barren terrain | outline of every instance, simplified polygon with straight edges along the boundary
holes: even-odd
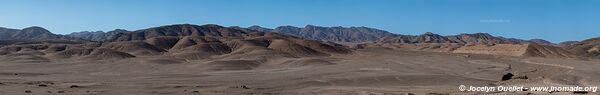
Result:
[[[600,68],[600,60],[594,59],[522,57],[448,53],[413,51],[383,48],[367,48],[355,50],[350,54],[337,54],[329,56],[301,57],[294,58],[286,57],[252,58],[258,56],[237,56],[227,55],[214,56],[206,60],[188,60],[165,56],[147,56],[123,59],[107,60],[74,60],[68,61],[52,60],[45,62],[0,62],[0,93],[7,95],[121,95],[220,95],[247,94],[289,94],[322,95],[344,94],[355,95],[395,95],[403,95],[409,93],[420,95],[429,93],[448,94],[516,94],[526,95],[530,93],[535,94],[550,94],[546,92],[462,92],[457,89],[459,85],[487,86],[508,85],[541,86],[563,86],[567,85],[594,86],[600,85],[600,70],[595,68]],[[510,72],[518,76],[526,76],[528,79],[513,79],[501,82],[502,75]],[[572,94],[572,92],[555,92],[552,94]],[[259,56],[278,56],[273,54],[263,54]]]

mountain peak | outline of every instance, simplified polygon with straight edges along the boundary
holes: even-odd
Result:
[[[57,39],[61,39],[62,37],[62,36],[51,33],[51,32],[44,28],[36,26],[31,26],[33,27],[28,27],[21,30],[21,31],[14,34],[11,37],[12,40],[42,40]]]
[[[23,29],[31,28],[35,28],[40,29],[40,28],[43,29],[45,28],[38,26],[31,26]]]
[[[128,30],[122,29],[115,29],[113,30],[108,32],[128,32]]]
[[[326,41],[339,42],[372,42],[376,41],[381,38],[387,36],[391,36],[395,35],[386,31],[370,28],[345,27],[337,26],[331,27],[327,27],[312,25],[306,25],[305,27],[283,26],[278,27],[271,32],[275,32],[290,35],[304,38],[314,40]]]
[[[206,27],[219,28],[225,28],[225,27],[215,24],[204,24],[206,25],[201,25],[201,27]],[[196,25],[191,25],[194,26],[198,26]]]
[[[431,32],[428,32],[424,33],[424,35],[433,35],[435,34]]]
[[[248,29],[260,31],[265,32],[270,32],[274,29],[266,28],[256,25],[251,25],[253,26],[248,27]]]
[[[265,28],[258,25],[253,25],[247,28]]]
[[[44,28],[36,26],[31,26],[33,27],[28,27],[21,30],[21,32],[27,32],[33,34],[52,34],[51,32]]]
[[[554,43],[541,39],[530,39],[529,42],[538,44],[547,45],[554,45]]]
[[[143,40],[156,37],[171,36],[171,37],[192,36],[196,36],[219,37],[239,37],[244,35],[250,33],[250,31],[246,31],[241,29],[229,27],[224,27],[219,25],[213,24],[206,24],[201,26],[189,24],[176,24],[172,25],[169,25],[138,30],[131,32],[121,33],[117,34],[110,38],[106,41],[124,41]]]
[[[303,28],[326,28],[326,27],[314,25],[307,24],[309,25],[307,25]]]

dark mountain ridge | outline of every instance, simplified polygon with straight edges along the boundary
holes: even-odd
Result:
[[[302,28],[291,26],[281,26],[274,29],[265,28],[258,26],[254,26],[248,27],[248,29],[266,32],[275,32],[304,38],[308,39],[325,41],[340,42],[373,42],[378,40],[383,37],[387,36],[391,36],[396,35],[386,31],[372,28],[364,27],[343,27],[339,26],[333,27],[326,27],[311,25],[307,25]]]
[[[307,39],[313,40],[349,43],[367,43],[371,42],[380,43],[447,43],[474,44],[495,44],[499,43],[520,44],[533,43],[547,45],[557,45],[542,39],[521,40],[523,39],[506,38],[498,36],[493,36],[489,34],[485,33],[461,34],[444,36],[429,32],[419,35],[408,35],[394,34],[387,31],[365,27],[343,27],[339,26],[335,27],[326,27],[311,25],[307,25],[303,28],[291,26],[281,26],[274,29],[266,28],[258,26],[251,26],[247,28],[235,27],[231,27],[227,28],[222,26],[209,24],[200,26],[188,24],[176,24],[133,31],[129,31],[121,29],[117,29],[112,31],[106,32],[99,31],[93,32],[88,31],[76,32],[66,35],[56,35],[41,27],[31,27],[20,30],[16,29],[2,28],[0,26],[0,40],[28,40],[51,39],[79,39],[93,41],[117,41],[140,40],[161,36],[220,36],[235,37],[248,31],[272,32],[295,36]]]
[[[341,45],[331,42],[340,42],[363,43],[367,42],[378,43],[401,43],[408,44],[431,43],[452,43],[460,45],[477,44],[484,44],[488,45],[501,44],[525,44],[534,43],[544,45],[554,45],[553,43],[540,39],[525,40],[495,36],[485,33],[461,34],[444,36],[429,32],[419,35],[407,35],[393,34],[386,31],[363,27],[324,27],[308,25],[304,28],[300,28],[292,26],[282,26],[275,29],[263,28],[259,26],[253,26],[248,28],[234,27],[227,27],[211,24],[203,25],[181,24],[175,24],[130,31],[119,29],[107,32],[90,32],[86,31],[82,32],[72,33],[68,35],[57,35],[41,27],[29,27],[21,30],[17,29],[0,28],[0,47],[15,47],[11,45],[22,45],[33,44],[40,45],[44,47],[50,47],[54,44],[68,45],[73,49],[69,52],[81,50],[87,50],[94,49],[100,52],[108,52],[116,54],[129,54],[135,56],[158,55],[166,54],[175,56],[188,57],[192,59],[205,58],[209,55],[218,55],[234,53],[238,52],[243,53],[251,51],[258,48],[276,52],[283,53],[295,56],[317,56],[333,54],[346,53],[350,51],[347,48]],[[598,46],[598,37],[580,42],[574,42],[562,47],[579,55],[594,57],[599,55],[600,46]],[[11,52],[3,52],[7,55]],[[132,57],[127,55],[121,57]],[[86,46],[82,49],[81,45]]]
[[[172,25],[157,27],[150,28],[146,29],[138,30],[131,32],[120,33],[116,34],[113,38],[107,39],[110,41],[124,41],[139,40],[143,40],[155,37],[166,36],[198,36],[221,37],[239,37],[243,35],[244,34],[248,34],[247,30],[238,29],[234,28],[227,28],[222,26],[210,24],[200,26],[196,25],[186,24],[175,24],[177,25]]]
[[[47,30],[41,27],[35,26],[31,26],[33,27],[28,27],[20,30],[18,29],[12,29],[0,27],[0,40],[8,40],[23,41],[42,40],[76,40],[76,38],[69,37],[61,35],[54,34]]]
[[[123,33],[130,32],[130,31],[122,29],[117,29],[110,31],[106,32],[100,31],[90,31],[74,32],[66,35],[66,36],[78,38],[85,39],[93,41],[104,41],[109,39],[120,33]]]
[[[584,41],[571,43],[570,45],[564,46],[565,49],[578,55],[579,55],[596,58],[600,58],[600,37],[596,37],[598,38],[593,38],[585,40]]]
[[[462,33],[464,34],[442,36],[431,32],[428,32],[421,35],[410,35],[394,34],[387,31],[372,28],[364,27],[343,27],[339,26],[335,27],[324,27],[320,26],[308,25],[302,28],[298,27],[290,26],[281,26],[274,29],[266,28],[254,25],[247,28],[247,29],[260,31],[267,32],[274,32],[315,40],[336,42],[347,43],[363,43],[367,42],[384,43],[449,43],[472,44],[496,44],[500,43],[513,44],[520,44],[533,43],[547,45],[555,45],[555,44],[545,40],[541,39],[536,39],[526,40],[511,38],[506,38],[498,36],[494,36],[487,33],[476,33],[470,34]]]

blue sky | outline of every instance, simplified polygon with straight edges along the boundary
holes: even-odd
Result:
[[[121,29],[134,30],[171,24],[217,24],[225,26],[240,26],[245,27],[253,25],[258,25],[271,28],[284,25],[289,25],[302,27],[308,24],[324,26],[366,26],[386,30],[394,33],[415,35],[424,33],[429,31],[443,35],[484,32],[499,36],[525,39],[540,38],[555,42],[570,40],[581,40],[600,36],[600,28],[598,24],[600,20],[600,1],[596,0],[2,0],[0,4],[0,26],[10,28],[23,28],[31,26],[39,26],[44,27],[55,33],[64,34],[73,32]]]

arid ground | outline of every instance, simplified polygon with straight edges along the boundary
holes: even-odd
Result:
[[[458,85],[487,86],[509,85],[526,86],[600,86],[600,65],[596,59],[558,58],[524,57],[448,53],[433,52],[409,51],[385,48],[365,48],[356,50],[351,54],[314,57],[290,58],[283,57],[257,58],[262,60],[244,60],[256,56],[230,56],[226,55],[214,57],[210,60],[185,60],[164,56],[154,56],[140,57],[117,60],[98,60],[94,61],[80,60],[37,62],[33,61],[5,62],[0,63],[0,92],[4,95],[147,95],[219,95],[252,94],[265,95],[273,94],[332,95],[402,95],[411,93],[419,95],[428,94],[501,94],[517,95],[540,94],[550,94],[546,92],[462,92],[458,90]],[[522,78],[501,81],[502,76],[507,73],[511,73]],[[551,94],[574,94],[571,92],[555,92]],[[591,92],[587,94],[598,94]]]

